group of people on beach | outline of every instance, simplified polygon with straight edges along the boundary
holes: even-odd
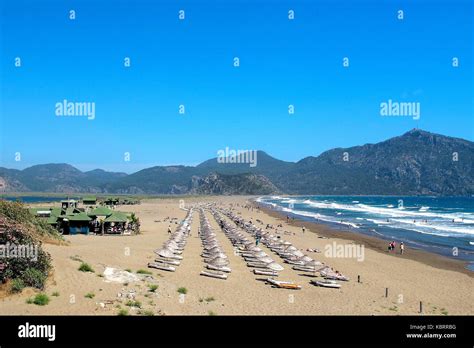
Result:
[[[388,246],[388,251],[390,252],[395,251],[396,247],[396,243],[395,241],[391,241]],[[404,252],[404,244],[402,241],[399,246],[400,252],[400,254],[403,254]]]

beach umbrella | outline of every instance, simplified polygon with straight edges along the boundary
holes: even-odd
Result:
[[[259,261],[267,263],[271,263],[274,262],[272,258],[268,256],[264,256],[266,257],[259,258]]]
[[[223,253],[219,251],[220,252],[214,253],[213,252],[212,258],[215,259],[213,258],[218,258],[227,259],[228,257]]]
[[[229,262],[225,259],[218,257],[217,257],[207,262],[215,266],[225,266],[229,264]]]
[[[159,249],[157,253],[155,250],[155,254],[156,253],[160,256],[167,258],[175,256],[174,255],[174,254],[171,250],[167,249]]]
[[[306,255],[305,254],[299,250],[298,250],[291,251],[292,254],[298,257],[302,257]]]

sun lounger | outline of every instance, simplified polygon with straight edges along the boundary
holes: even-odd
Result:
[[[255,269],[254,268],[253,273],[257,275],[261,275],[274,276],[274,277],[278,276],[278,272],[267,269]]]
[[[310,283],[317,286],[329,288],[340,288],[341,286],[341,285],[333,280],[311,280]]]
[[[263,262],[248,262],[247,265],[249,267],[263,268],[267,267],[267,264]]]
[[[150,263],[148,263],[148,267],[150,268],[154,268],[166,271],[174,272],[176,269],[176,268],[171,266],[154,262]]]
[[[298,271],[309,272],[317,272],[318,270],[317,268],[308,266],[307,266],[296,265],[291,268]]]
[[[160,259],[156,258],[158,259],[155,259],[155,262],[160,263],[171,265],[176,265],[176,266],[180,265],[180,261],[176,260],[172,260]]]
[[[284,262],[289,264],[303,266],[305,263],[302,261],[297,260],[293,260],[285,259]]]
[[[295,256],[292,253],[284,251],[276,251],[276,252],[280,257],[285,258],[291,258]]]
[[[206,267],[207,268],[211,270],[214,270],[229,273],[231,272],[231,268],[224,266],[216,266],[211,264],[207,264]]]
[[[326,279],[331,280],[349,281],[349,278],[339,273],[339,274],[334,272],[330,272],[326,270],[324,271],[320,271],[320,275]]]
[[[295,283],[291,282],[281,281],[270,278],[266,278],[268,279],[266,281],[271,284],[275,287],[287,289],[297,290],[301,289],[301,286]]]
[[[223,273],[207,271],[201,271],[200,274],[201,275],[215,278],[222,279],[227,279],[227,275]]]

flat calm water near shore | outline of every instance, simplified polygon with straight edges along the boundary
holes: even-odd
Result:
[[[25,203],[32,203],[30,204],[37,203],[59,202],[62,200],[71,199],[78,199],[78,197],[66,196],[25,196],[20,195],[16,196],[0,196],[0,199],[4,199],[10,201],[19,201]]]

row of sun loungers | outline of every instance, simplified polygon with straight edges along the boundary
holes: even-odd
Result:
[[[209,222],[203,211],[202,207],[200,210],[200,229],[199,234],[201,238],[203,247],[203,252],[201,255],[204,259],[207,269],[199,273],[204,276],[220,279],[227,279],[228,275],[231,271],[229,264],[228,258],[220,246],[217,240],[216,235],[211,227]]]
[[[251,241],[241,230],[230,224],[226,221],[216,209],[211,209],[211,213],[233,245],[237,254],[244,258],[248,267],[253,268],[253,273],[257,275],[265,275],[274,277],[278,277],[278,271],[284,270],[282,266],[278,264],[261,249],[255,245],[255,242]]]
[[[190,208],[185,219],[171,235],[169,239],[162,245],[162,247],[154,251],[157,256],[154,262],[148,263],[148,267],[171,272],[176,271],[176,266],[179,266],[183,258],[181,255],[186,244],[187,238],[189,235],[189,227],[192,221],[193,212],[193,208]]]
[[[334,280],[347,281],[350,279],[337,271],[336,271],[320,262],[313,259],[295,247],[288,241],[286,241],[277,236],[265,231],[249,222],[245,222],[242,218],[236,215],[230,210],[221,210],[221,212],[233,221],[236,225],[241,227],[247,232],[255,238],[259,237],[261,243],[275,253],[286,263],[292,266],[292,269],[299,271],[310,273],[315,276],[318,273],[329,282],[319,281],[323,285],[315,284],[314,285],[330,287],[341,287]],[[255,263],[250,263],[250,267],[256,265]]]

